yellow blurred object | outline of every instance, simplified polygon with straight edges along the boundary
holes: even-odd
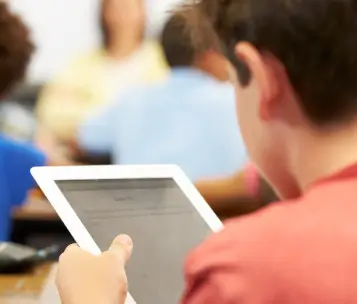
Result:
[[[141,47],[130,56],[122,60],[117,61],[108,57],[104,50],[95,51],[77,60],[72,64],[56,79],[45,87],[40,97],[37,108],[37,113],[39,121],[39,129],[43,129],[50,132],[58,139],[65,142],[70,141],[74,139],[78,124],[99,107],[120,99],[120,91],[132,85],[160,81],[166,76],[168,69],[161,48],[158,43],[152,41],[148,41],[143,43]],[[41,130],[37,137],[37,143],[41,146]]]

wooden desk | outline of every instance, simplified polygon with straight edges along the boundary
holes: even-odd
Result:
[[[13,220],[25,220],[54,221],[58,221],[59,217],[53,208],[45,198],[33,198],[27,203],[21,207],[15,209],[13,213]]]
[[[60,296],[59,296],[56,285],[55,284],[55,277],[57,269],[54,265],[49,276],[49,278],[45,286],[40,299],[39,304],[61,304]]]
[[[35,268],[33,272],[27,274],[13,275],[0,275],[0,304],[40,304],[45,287],[49,280],[52,272],[54,268],[54,264],[48,263],[49,264],[44,264]]]

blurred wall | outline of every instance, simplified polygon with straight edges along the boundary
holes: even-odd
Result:
[[[67,62],[77,54],[90,49],[98,44],[99,38],[98,28],[97,30],[99,0],[47,0],[43,1],[35,0],[11,0],[10,2],[15,10],[25,19],[31,29],[33,38],[37,46],[37,50],[30,67],[27,79],[29,83],[42,83],[60,71]],[[146,0],[148,11],[148,35],[155,35],[159,32],[167,16],[167,12],[176,4],[184,0]]]

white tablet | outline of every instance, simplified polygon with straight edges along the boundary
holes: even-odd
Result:
[[[107,250],[112,241],[117,235],[122,233],[130,235],[134,242],[134,249],[132,257],[127,267],[130,293],[138,304],[159,304],[178,303],[184,287],[182,268],[187,253],[205,239],[209,233],[218,231],[223,227],[222,223],[204,200],[195,187],[179,167],[171,165],[119,166],[32,167],[31,173],[46,196],[80,247],[94,254]],[[133,300],[129,296],[129,302]]]

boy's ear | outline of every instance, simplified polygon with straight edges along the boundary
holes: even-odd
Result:
[[[262,53],[256,49],[253,45],[247,42],[240,42],[235,47],[235,54],[238,60],[244,64],[249,73],[249,81],[246,86],[254,85],[259,97],[259,114],[262,120],[267,120],[271,119],[272,113],[272,108],[277,98],[276,98],[278,90],[276,76],[269,62],[267,54]]]

